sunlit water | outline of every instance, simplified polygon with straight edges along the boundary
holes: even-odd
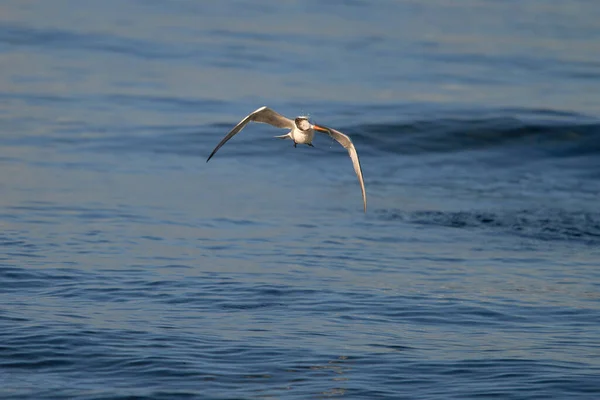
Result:
[[[592,2],[424,2],[413,1],[261,2],[23,1],[12,0],[0,5],[0,393],[2,399],[248,398],[408,398],[597,399],[600,395],[600,80],[600,6]],[[361,157],[368,196],[368,212],[363,214],[360,190],[345,150],[327,137],[317,137],[314,149],[271,138],[285,132],[263,125],[250,125],[206,164],[209,152],[244,115],[265,104],[288,116],[303,114],[351,135]]]

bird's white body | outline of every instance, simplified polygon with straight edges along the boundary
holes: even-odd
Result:
[[[293,140],[295,145],[298,144],[306,144],[312,147],[312,143],[315,134],[314,127],[308,120],[307,117],[298,117],[292,125],[292,129],[288,134],[274,137],[284,139],[289,139]],[[260,107],[256,112],[267,108],[265,107]],[[294,121],[288,120],[292,123]]]
[[[304,144],[311,145],[315,134],[314,129],[310,129],[303,131],[296,127],[294,127],[288,134],[280,136],[275,136],[278,138],[285,139],[289,139],[293,140],[295,144]]]
[[[306,131],[302,131],[298,128],[294,128],[291,133],[292,139],[293,139],[295,143],[302,144],[311,144],[313,140],[314,136],[314,130],[310,129]]]
[[[286,117],[263,105],[243,119],[225,136],[208,157],[207,162],[211,159],[216,152],[230,139],[242,130],[248,123],[252,121],[269,124],[276,127],[291,129],[287,134],[275,137],[283,139],[291,139],[294,143],[294,148],[298,144],[305,144],[313,147],[312,142],[315,135],[315,130],[325,133],[342,145],[348,152],[350,157],[361,188],[365,213],[367,205],[366,192],[362,175],[362,171],[356,150],[350,138],[344,134],[334,129],[309,123],[308,117],[302,116],[298,117],[293,120]]]

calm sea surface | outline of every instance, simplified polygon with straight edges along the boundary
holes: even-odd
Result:
[[[6,0],[0,3],[0,398],[5,399],[497,399],[600,399],[600,3],[592,1],[298,1]],[[368,212],[363,214],[360,190],[345,149],[327,137],[316,137],[314,149],[271,138],[286,132],[261,124],[250,125],[206,164],[209,152],[243,116],[265,104],[288,116],[303,115],[351,135],[361,157],[368,197]]]

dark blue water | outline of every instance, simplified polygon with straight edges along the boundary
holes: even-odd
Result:
[[[600,4],[585,0],[536,2],[304,1],[32,1],[8,0],[0,9],[0,399],[348,398],[353,399],[598,399],[600,394]],[[360,190],[345,150],[327,137],[316,137],[314,149],[271,138],[285,132],[263,125],[250,125],[206,164],[206,157],[223,136],[247,113],[265,104],[290,117],[302,114],[351,135],[361,157],[369,203],[367,215],[362,212]]]

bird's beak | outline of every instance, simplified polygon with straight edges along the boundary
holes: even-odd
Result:
[[[318,131],[325,132],[329,132],[329,130],[328,129],[315,124],[313,125],[313,129]]]

